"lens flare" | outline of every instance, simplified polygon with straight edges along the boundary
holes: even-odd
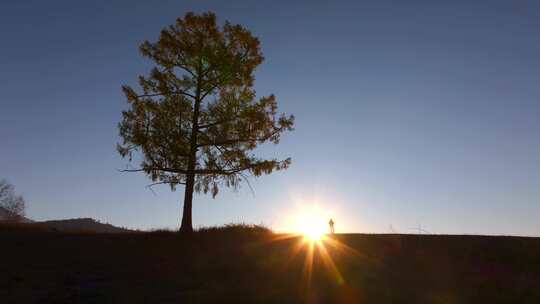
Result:
[[[302,235],[305,241],[316,242],[320,242],[325,236],[328,231],[328,217],[327,213],[320,208],[316,206],[304,206],[303,208],[299,209],[297,213],[292,215],[291,221],[293,222],[291,230],[298,234]]]
[[[314,242],[318,242],[322,240],[325,234],[318,231],[310,231],[306,233],[305,232],[304,237],[307,239]]]
[[[318,242],[322,240],[326,233],[324,223],[324,221],[316,218],[309,218],[304,220],[300,223],[299,232],[303,235],[304,239],[313,242]]]
[[[333,233],[333,229],[334,221],[340,218],[333,210],[329,209],[327,204],[317,203],[317,200],[307,200],[303,199],[298,203],[295,209],[284,212],[285,216],[283,217],[281,226],[286,233],[277,234],[272,238],[271,242],[283,241],[292,241],[285,264],[294,263],[298,258],[303,259],[302,276],[302,286],[301,291],[308,300],[312,294],[317,293],[312,283],[314,279],[320,279],[323,274],[332,279],[337,286],[344,286],[347,284],[346,279],[342,274],[339,268],[340,259],[354,257],[365,258],[360,253],[343,243],[342,240],[346,239],[346,235],[342,235]]]

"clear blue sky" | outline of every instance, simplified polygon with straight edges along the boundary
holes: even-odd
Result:
[[[9,179],[28,201],[28,217],[39,220],[78,217],[91,217],[122,226],[141,228],[178,227],[184,189],[172,193],[166,185],[151,192],[144,187],[150,182],[142,174],[117,172],[126,165],[114,149],[118,139],[117,124],[126,105],[120,86],[135,83],[137,76],[149,71],[150,63],[139,55],[138,46],[143,40],[154,40],[161,29],[189,11],[214,11],[220,20],[243,24],[261,39],[266,60],[257,72],[256,88],[259,94],[275,93],[282,111],[296,115],[296,131],[285,135],[280,145],[262,148],[261,154],[293,157],[291,169],[253,181],[254,196],[246,186],[238,192],[224,191],[215,199],[202,195],[194,197],[194,225],[211,225],[239,221],[263,223],[279,230],[283,217],[299,204],[316,203],[334,212],[337,231],[390,232],[390,225],[401,233],[419,225],[433,233],[504,234],[540,235],[540,5],[535,1],[318,1],[35,1],[7,0],[0,3],[0,176]]]

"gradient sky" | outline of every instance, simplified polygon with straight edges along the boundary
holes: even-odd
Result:
[[[27,200],[27,216],[36,220],[89,217],[121,226],[146,229],[178,226],[184,189],[173,192],[166,186],[154,187],[155,194],[144,187],[151,182],[142,174],[117,172],[127,164],[114,149],[119,140],[117,126],[126,103],[120,88],[122,84],[134,84],[138,75],[147,73],[152,65],[138,53],[138,45],[145,40],[155,40],[161,29],[189,11],[214,11],[221,22],[225,20],[244,25],[260,38],[266,60],[257,71],[256,89],[259,95],[275,93],[281,110],[296,115],[296,130],[285,135],[280,145],[261,148],[261,155],[292,156],[291,169],[252,181],[254,195],[247,186],[237,192],[225,190],[215,199],[201,194],[194,199],[194,224],[198,226],[239,222],[262,223],[276,229],[285,229],[285,219],[298,210],[298,206],[315,204],[335,217],[337,231],[372,232],[412,232],[410,228],[419,226],[433,233],[540,235],[540,4],[536,1],[185,1],[37,1],[5,0],[0,3],[0,176],[8,179]]]

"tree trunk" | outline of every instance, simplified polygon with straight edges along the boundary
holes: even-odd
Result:
[[[193,231],[192,224],[192,205],[194,188],[195,180],[195,170],[196,164],[197,148],[196,144],[198,128],[197,123],[194,123],[194,129],[192,133],[191,140],[191,150],[190,157],[188,163],[188,171],[186,180],[183,211],[180,232],[186,233],[190,233]],[[195,116],[198,117],[198,106],[196,106]]]
[[[199,129],[198,121],[201,101],[201,89],[200,84],[202,80],[200,75],[201,73],[201,69],[199,66],[198,73],[196,95],[194,101],[194,111],[192,121],[192,127],[190,141],[190,156],[188,162],[188,173],[186,179],[184,202],[182,220],[180,230],[180,232],[187,233],[193,232],[192,221],[192,206],[195,177],[195,172],[197,157],[197,140]]]
[[[190,233],[193,231],[192,224],[192,206],[194,182],[194,174],[190,174],[187,178],[185,189],[184,201],[182,217],[180,232],[186,233]]]

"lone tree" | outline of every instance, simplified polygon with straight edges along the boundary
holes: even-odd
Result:
[[[0,180],[0,208],[4,209],[6,218],[4,219],[11,221],[18,221],[24,218],[25,212],[25,201],[23,197],[15,194],[14,186],[3,179],[4,180]]]
[[[173,192],[178,185],[185,185],[184,203],[180,232],[192,232],[192,206],[193,192],[210,192],[214,198],[221,186],[237,188],[246,177],[246,173],[256,176],[287,168],[291,162],[290,158],[282,160],[257,158],[252,151],[260,144],[267,142],[278,143],[283,132],[293,130],[294,117],[278,114],[275,96],[271,95],[257,99],[253,86],[255,69],[263,60],[258,39],[243,27],[225,22],[221,28],[216,23],[216,16],[212,13],[197,14],[187,13],[183,19],[177,19],[176,23],[162,30],[156,43],[145,42],[139,47],[142,55],[154,61],[155,65],[148,76],[139,76],[140,93],[128,85],[122,87],[131,109],[123,112],[123,121],[118,125],[123,141],[117,148],[122,157],[127,157],[131,162],[134,151],[142,154],[140,167],[124,171],[141,171],[147,174],[155,184],[169,184]]]

